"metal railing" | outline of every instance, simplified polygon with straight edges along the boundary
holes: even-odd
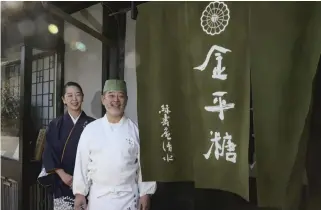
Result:
[[[50,189],[45,188],[38,184],[35,184],[30,187],[30,209],[35,210],[53,210],[53,198],[51,192],[50,194]]]
[[[18,187],[18,182],[15,181],[15,180],[4,178],[6,177],[1,177],[1,209],[6,210],[17,210],[18,208],[18,196],[19,192]]]

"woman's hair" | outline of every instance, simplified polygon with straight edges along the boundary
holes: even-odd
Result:
[[[84,95],[83,92],[82,88],[81,87],[78,83],[70,81],[71,82],[68,82],[64,85],[62,97],[63,95],[63,98],[66,93],[66,90],[67,88],[72,86],[77,87],[80,91],[82,95]]]

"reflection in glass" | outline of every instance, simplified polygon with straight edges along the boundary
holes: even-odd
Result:
[[[44,60],[44,69],[49,69],[49,61],[50,63],[49,57],[46,57]]]
[[[38,63],[37,68],[39,70],[43,70],[43,59],[38,59]]]
[[[36,95],[36,84],[33,84],[32,87],[32,95]]]
[[[32,83],[36,83],[36,73],[34,73],[36,72],[32,73]]]
[[[35,72],[37,69],[37,61],[33,61],[32,64],[32,72]]]
[[[1,148],[1,155],[11,158],[19,159],[19,147],[20,125],[20,66],[19,62],[6,65],[1,67]],[[38,131],[42,128],[46,128],[51,120],[55,118],[55,93],[56,89],[55,84],[55,73],[56,63],[55,56],[45,56],[40,56],[32,62],[31,101],[31,117],[30,121],[32,130],[30,132],[30,138],[36,141]]]
[[[38,83],[37,86],[37,92],[38,94],[42,94],[42,83]]]
[[[43,93],[45,94],[49,93],[49,83],[48,82],[44,82],[43,85]]]
[[[49,70],[44,70],[44,81],[48,81],[49,79]],[[49,65],[49,64],[48,63],[48,65]]]
[[[48,107],[49,101],[49,99],[48,94],[44,94],[43,97],[43,105],[44,107]]]
[[[20,74],[19,70],[20,64],[16,63],[14,64],[9,64],[1,67],[1,155],[10,158],[19,160],[19,145],[20,123]]]

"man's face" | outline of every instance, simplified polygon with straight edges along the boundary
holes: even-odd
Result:
[[[106,92],[102,97],[102,102],[106,109],[106,110],[111,116],[118,117],[123,115],[127,102],[127,96],[124,92],[120,91],[112,91],[110,92]]]

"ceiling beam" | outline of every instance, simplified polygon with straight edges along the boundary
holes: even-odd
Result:
[[[87,1],[71,2],[59,1],[55,1],[53,2],[49,2],[59,8],[65,12],[69,14],[71,14],[87,8],[100,2],[92,1]]]
[[[21,6],[15,9],[6,6],[6,2],[1,1],[1,24],[10,24],[13,22],[18,22],[22,20],[34,17],[43,12],[43,7],[41,2],[20,2]],[[69,14],[71,14],[77,12],[81,10],[89,7],[95,4],[100,3],[98,2],[93,1],[87,2],[62,2],[59,1],[55,2],[49,2],[53,5],[54,5],[63,11]]]
[[[63,11],[59,8],[53,5],[46,2],[43,2],[44,8],[48,10],[51,14],[55,15],[60,18],[68,22],[74,26],[85,32],[90,35],[104,43],[104,44],[111,45],[113,42],[104,36],[100,33],[83,23],[79,21],[70,15]]]

